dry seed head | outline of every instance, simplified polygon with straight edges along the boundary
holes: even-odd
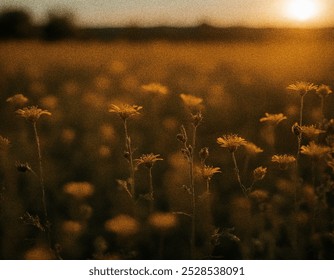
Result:
[[[283,113],[273,114],[265,113],[265,117],[260,118],[260,122],[265,122],[271,125],[276,125],[287,118]]]
[[[157,83],[150,83],[141,86],[142,91],[149,93],[153,93],[161,95],[165,95],[169,92],[167,87],[162,85],[163,84]]]
[[[14,105],[21,106],[22,106],[28,102],[28,98],[26,97],[22,94],[16,94],[6,99],[6,101]]]
[[[230,152],[234,152],[236,151],[238,147],[243,146],[248,142],[243,138],[235,134],[227,134],[229,135],[224,135],[221,137],[217,138],[217,143],[222,147],[227,148]]]
[[[146,168],[152,168],[155,162],[163,160],[163,159],[158,157],[160,156],[159,154],[155,155],[152,153],[148,154],[143,154],[139,159],[135,159],[136,165],[138,166],[143,164]]]
[[[297,136],[301,135],[302,131],[302,127],[300,126],[299,125],[296,121],[291,128],[292,133]]]
[[[39,118],[43,115],[51,116],[51,114],[49,111],[41,109],[36,106],[29,106],[31,107],[26,107],[22,109],[16,110],[16,114],[20,116],[33,123],[36,123]]]
[[[109,112],[113,113],[117,113],[124,121],[130,117],[131,117],[135,115],[139,115],[141,113],[139,112],[143,107],[141,106],[125,104],[122,104],[118,106],[114,104],[111,104],[109,108]]]
[[[331,152],[331,148],[326,146],[318,145],[313,141],[312,141],[308,144],[310,145],[304,145],[300,148],[300,152],[305,155],[309,156],[315,159],[317,159],[321,158],[325,156]]]
[[[317,95],[322,98],[326,98],[328,95],[332,94],[332,91],[329,86],[322,84],[321,85],[317,87],[316,92]]]
[[[317,90],[318,87],[312,83],[300,81],[293,84],[290,84],[287,88],[288,90],[292,92],[296,92],[300,94],[300,96],[304,96],[309,92]]]
[[[201,149],[199,153],[199,155],[201,162],[203,162],[204,164],[205,160],[209,157],[209,151],[208,147],[205,147]]]
[[[265,167],[260,166],[255,169],[254,168],[253,175],[254,181],[258,181],[262,180],[265,176],[267,172],[267,168]]]
[[[280,169],[284,170],[288,168],[290,165],[296,162],[296,158],[294,156],[285,154],[283,155],[276,155],[272,156],[272,157],[271,161],[277,163],[278,163]]]

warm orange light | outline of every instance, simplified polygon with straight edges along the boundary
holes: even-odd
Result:
[[[306,21],[311,19],[317,16],[319,12],[320,8],[320,6],[316,0],[290,0],[292,1],[287,1],[286,12],[288,17],[294,20],[301,21]]]

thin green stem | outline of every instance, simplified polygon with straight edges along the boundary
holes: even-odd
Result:
[[[135,173],[133,159],[133,153],[131,145],[131,139],[128,133],[128,131],[127,122],[125,118],[123,122],[124,127],[125,137],[125,143],[126,151],[128,155],[128,159],[130,172],[130,180],[131,194],[134,199],[135,197]]]
[[[149,210],[150,208],[150,213],[153,213],[154,207],[154,193],[153,186],[152,171],[152,167],[150,167],[149,169],[148,167],[149,183],[149,189],[150,203]]]
[[[190,155],[190,160],[189,164],[190,172],[190,185],[192,193],[192,213],[191,232],[191,258],[195,260],[195,250],[196,230],[196,193],[194,179],[194,157],[196,144],[196,140],[197,126],[193,125],[192,145],[192,149]]]
[[[246,197],[248,198],[247,190],[246,189],[243,185],[241,181],[240,173],[238,167],[235,155],[235,153],[233,150],[231,153],[233,162],[234,164],[234,169],[239,185],[245,196]]]

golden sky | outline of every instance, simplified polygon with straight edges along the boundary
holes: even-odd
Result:
[[[0,3],[0,9],[8,7],[23,7],[31,11],[37,21],[43,20],[48,12],[55,9],[69,11],[74,14],[78,24],[95,26],[126,25],[135,23],[141,25],[192,25],[201,22],[209,22],[216,25],[241,25],[261,27],[271,26],[286,26],[313,27],[334,26],[334,0],[204,0],[111,0],[1,0]]]

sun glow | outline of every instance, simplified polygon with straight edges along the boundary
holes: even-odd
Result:
[[[316,0],[293,0],[287,2],[286,11],[288,17],[294,20],[301,21],[306,21],[310,20],[318,15],[320,8],[320,6]]]

